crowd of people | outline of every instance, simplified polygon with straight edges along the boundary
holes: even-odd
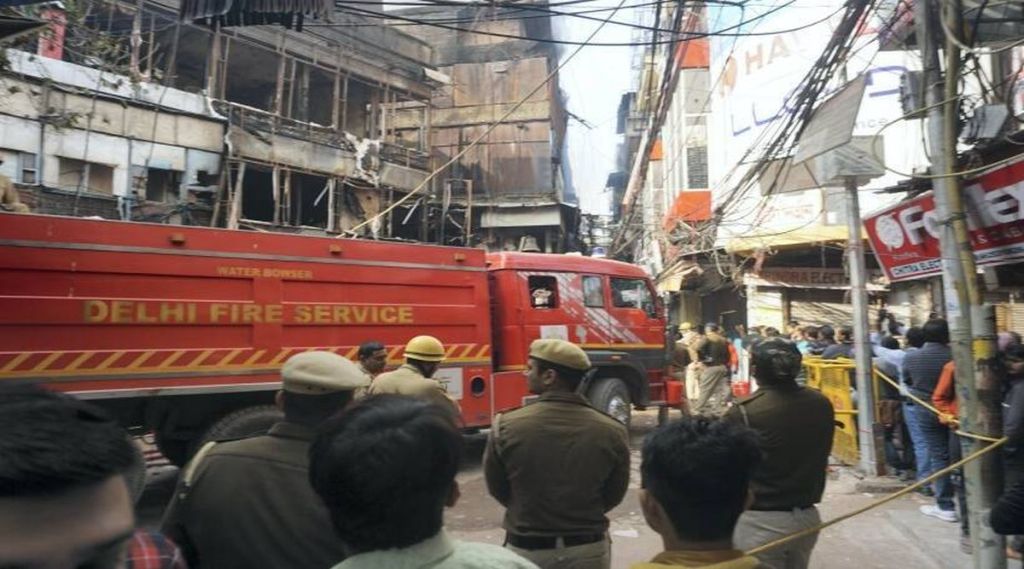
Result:
[[[885,428],[885,454],[888,465],[905,479],[921,481],[962,458],[961,438],[957,433],[956,369],[952,357],[949,326],[945,320],[934,315],[921,326],[907,327],[882,309],[870,337],[874,368],[897,386],[882,382],[878,405],[880,421]],[[991,522],[996,530],[1011,536],[1021,532],[1024,519],[1020,495],[1024,494],[1024,350],[1019,333],[1003,332],[998,335],[998,357],[996,367],[1003,380],[1003,434],[1009,438],[1003,453],[1005,498],[992,513]],[[825,360],[854,359],[854,332],[851,326],[803,325],[794,320],[789,322],[785,333],[773,327],[756,326],[748,333],[739,326],[728,340],[739,354],[766,340],[779,339],[790,342],[805,356]],[[941,477],[918,491],[935,501],[920,508],[922,514],[952,523],[959,523],[962,549],[971,550],[966,496],[962,472],[958,470],[951,475]],[[687,392],[715,386],[706,380],[703,371],[709,356],[701,349],[719,335],[717,324],[704,326],[714,334],[704,334],[684,322],[676,350],[676,369],[686,369]],[[1021,558],[1021,541],[1019,537],[1010,537],[1007,550],[1009,557]],[[702,406],[699,397],[696,408],[703,412],[724,413],[729,406],[728,402],[711,409]],[[732,371],[737,374],[740,365],[732,365]],[[1008,523],[1014,515],[1019,522]]]
[[[145,463],[133,439],[102,410],[75,398],[29,385],[0,385],[0,566],[39,569],[271,568],[604,569],[611,566],[608,512],[622,502],[629,487],[631,454],[625,426],[591,406],[578,389],[592,362],[580,347],[562,340],[538,340],[531,345],[526,375],[536,402],[495,417],[482,460],[488,492],[505,508],[503,547],[455,540],[443,528],[444,510],[458,507],[460,491],[456,475],[464,451],[457,406],[431,376],[444,354],[443,346],[433,337],[416,337],[405,347],[406,366],[384,374],[384,346],[371,342],[362,347],[358,364],[331,352],[310,351],[293,356],[281,367],[282,387],[275,400],[284,417],[263,436],[205,444],[183,470],[158,532],[134,527],[133,505],[145,483]],[[821,499],[831,439],[832,407],[824,397],[795,383],[802,357],[791,342],[767,339],[753,351],[752,363],[763,385],[758,394],[733,406],[724,416],[692,415],[666,424],[648,436],[642,449],[640,504],[650,527],[661,536],[665,549],[635,567],[701,567],[731,569],[806,567],[815,536],[750,556],[742,552],[819,522],[815,505]]]
[[[144,487],[145,463],[131,437],[102,410],[72,397],[28,385],[0,385],[0,567],[43,569],[271,568],[608,569],[612,563],[608,513],[623,501],[629,487],[631,455],[625,426],[591,406],[578,390],[592,362],[579,346],[559,339],[537,340],[531,345],[525,375],[535,403],[495,416],[482,460],[487,490],[504,508],[504,546],[459,541],[444,530],[444,510],[458,507],[461,494],[456,476],[463,454],[458,405],[432,376],[445,356],[444,346],[435,338],[420,335],[406,344],[404,366],[384,374],[387,352],[379,342],[363,345],[358,364],[331,352],[308,351],[291,357],[281,369],[282,387],[275,400],[284,417],[263,436],[205,444],[182,471],[159,531],[136,528],[132,507]],[[806,569],[815,543],[835,420],[832,404],[820,392],[800,385],[803,355],[799,340],[769,330],[739,338],[739,351],[716,326],[709,326],[686,350],[700,390],[693,413],[659,427],[644,439],[638,498],[645,520],[662,539],[664,549],[634,568]],[[909,393],[937,392],[948,363],[940,357],[949,338],[945,323],[935,319],[924,326],[922,346],[904,351],[897,373]],[[998,531],[1019,532],[1024,491],[1018,483],[992,512],[991,523]],[[912,445],[923,449],[924,472],[941,468],[950,448],[939,448],[940,421],[910,428],[926,436]],[[759,387],[753,395],[732,402],[729,379],[740,351],[749,354],[749,368]],[[1003,349],[1013,383],[1007,405],[1020,405],[1024,352],[1018,342]],[[924,513],[949,520],[949,483],[935,483],[936,505]],[[836,332],[818,329],[818,340],[833,340],[821,353],[848,353],[829,349],[853,337],[842,327]],[[1007,464],[1018,465],[1020,445],[1011,443]],[[1020,414],[1008,413],[1007,433],[1020,426]],[[802,538],[776,544],[782,537],[812,529]]]

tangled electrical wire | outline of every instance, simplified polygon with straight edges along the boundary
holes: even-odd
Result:
[[[687,253],[703,252],[711,255],[723,276],[733,277],[740,267],[734,267],[725,274],[716,244],[720,229],[730,224],[740,225],[738,218],[756,217],[767,207],[768,197],[776,194],[786,181],[782,169],[777,169],[772,177],[770,170],[775,162],[790,155],[818,102],[822,100],[832,80],[853,54],[858,26],[874,8],[874,0],[859,0],[846,3],[838,12],[829,15],[828,19],[840,11],[843,12],[828,43],[782,107],[787,111],[773,125],[761,131],[739,160],[740,165],[749,164],[748,168],[741,168],[734,183],[725,180],[729,188],[724,198],[715,210],[711,220],[693,225],[687,239]],[[760,187],[763,193],[752,211],[743,206],[750,206],[751,192]],[[620,226],[616,241],[621,250],[622,235],[631,230],[628,221]],[[662,272],[673,270],[679,261],[673,259]],[[632,216],[639,209],[632,203],[626,205]],[[731,257],[724,262],[727,267],[734,264]]]
[[[793,4],[792,0],[773,5],[763,12],[722,29],[707,32],[681,31],[677,28],[663,28],[611,19],[607,24],[622,26],[653,33],[665,35],[665,39],[631,42],[583,42],[478,29],[472,26],[478,17],[432,18],[427,17],[430,10],[456,9],[461,10],[492,10],[508,8],[536,13],[535,17],[552,17],[561,16],[602,23],[602,18],[588,15],[589,10],[573,12],[554,10],[550,7],[564,5],[569,2],[541,4],[518,4],[510,2],[499,2],[486,4],[453,2],[442,0],[431,0],[428,8],[421,8],[408,13],[400,11],[383,11],[359,7],[364,1],[336,0],[335,7],[341,13],[359,16],[372,20],[380,20],[384,26],[398,24],[433,27],[462,33],[508,39],[569,46],[618,47],[637,47],[673,44],[677,41],[713,37],[741,37],[778,34],[798,31],[812,27],[828,20],[833,15],[788,29],[761,33],[757,32],[742,31],[744,27],[764,19]],[[747,3],[728,0],[711,0],[706,4],[718,4],[730,7],[746,7]],[[342,27],[348,24],[314,23],[305,27]],[[529,17],[499,18],[504,14],[492,12],[487,19],[525,19]],[[653,5],[647,1],[636,4],[626,5],[625,10]],[[388,3],[384,5],[408,5],[409,3]],[[597,1],[593,0],[576,0],[576,3]],[[663,2],[653,2],[657,6]]]

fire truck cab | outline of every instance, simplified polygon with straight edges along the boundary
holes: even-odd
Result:
[[[562,338],[582,345],[595,364],[582,389],[595,405],[628,424],[631,408],[665,404],[665,320],[649,279],[639,268],[621,262],[570,255],[486,252],[476,249],[36,215],[0,214],[0,381],[36,382],[95,402],[115,414],[126,427],[153,432],[162,453],[181,464],[205,440],[258,434],[281,416],[271,403],[280,386],[279,369],[287,357],[306,350],[327,350],[355,359],[359,344],[376,339],[387,346],[389,368],[401,365],[404,344],[419,333],[437,336],[447,348],[446,360],[435,376],[460,404],[466,429],[488,428],[494,414],[530,402],[524,374],[530,342],[539,338]]]
[[[660,302],[646,274],[636,266],[616,261],[579,256],[505,252],[488,254],[488,268],[493,293],[494,361],[496,382],[505,374],[525,369],[529,344],[537,338],[558,338],[576,343],[587,351],[594,366],[584,388],[593,405],[628,424],[632,405],[644,407],[664,400],[665,340],[665,322]]]

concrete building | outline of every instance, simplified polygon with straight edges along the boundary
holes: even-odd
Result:
[[[375,215],[425,180],[430,165],[426,145],[433,82],[426,78],[434,53],[425,42],[395,29],[366,25],[367,18],[338,13],[328,27],[309,24],[301,32],[276,25],[212,29],[179,21],[177,0],[94,1],[70,5],[67,12],[44,7],[42,17],[51,21],[50,32],[7,51],[11,65],[2,73],[7,95],[0,99],[0,145],[8,158],[3,165],[36,212],[159,220],[168,219],[241,228],[418,239],[425,220],[410,214],[415,200],[385,216]],[[419,136],[399,135],[393,124],[394,108],[419,103]]]
[[[754,178],[744,178],[788,117],[789,99],[832,35],[827,19],[843,2],[802,2],[759,21],[757,33],[729,37],[712,34],[709,39],[680,42],[673,53],[667,47],[656,52],[661,61],[671,61],[653,91],[663,94],[651,112],[645,140],[632,163],[631,178],[623,199],[624,221],[616,241],[623,251],[655,273],[662,292],[669,294],[675,321],[719,322],[731,331],[736,324],[782,327],[793,318],[805,324],[842,324],[852,322],[848,277],[844,261],[848,232],[843,190],[823,183],[809,175],[801,177],[772,166]],[[846,65],[846,76],[865,74],[867,87],[853,133],[868,136],[901,116],[898,83],[914,59],[903,52],[853,57]],[[924,155],[915,125],[905,122],[889,126],[883,135],[886,164],[906,173],[922,166]],[[900,177],[891,174],[872,182],[861,195],[861,210],[866,213],[896,202],[899,193],[882,191],[896,184]],[[735,20],[736,8],[711,6],[684,19],[690,30],[703,30],[712,22],[720,28]],[[873,300],[884,301],[887,283],[873,263],[869,290]],[[866,33],[857,41],[862,53],[873,53],[871,33]],[[789,30],[794,19],[824,22],[798,31]]]
[[[623,97],[619,115],[625,154],[623,166],[628,177],[617,196],[616,212],[619,217],[619,228],[612,249],[617,256],[629,259],[645,267],[654,276],[660,292],[667,296],[671,322],[702,321],[700,299],[718,289],[722,283],[721,279],[696,280],[704,271],[697,256],[706,251],[709,220],[712,216],[708,168],[708,130],[710,90],[708,40],[700,38],[645,47],[637,58],[643,64],[636,67],[636,91]],[[690,9],[678,14],[676,6],[664,6],[659,22],[676,22],[682,32],[698,35],[704,30],[703,9]]]
[[[0,98],[0,171],[20,186],[24,200],[35,212],[128,218],[136,207],[145,202],[172,203],[188,200],[190,190],[206,191],[221,170],[226,122],[211,110],[203,96],[154,84],[132,84],[127,78],[107,75],[95,69],[15,50],[5,52],[9,65],[2,79],[5,96]]]

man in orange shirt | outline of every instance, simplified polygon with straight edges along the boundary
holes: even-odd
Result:
[[[958,410],[955,385],[955,363],[951,360],[943,368],[935,389],[932,395],[932,403],[942,414],[939,418],[940,422],[952,428],[957,426],[958,420]]]
[[[955,378],[955,362],[951,361],[944,365],[931,398],[933,404],[941,413],[938,420],[949,428],[950,436],[950,464],[962,459],[962,449],[960,439],[956,432],[959,425]],[[960,513],[961,537],[961,549],[969,554],[972,550],[969,529],[966,495],[962,469],[957,469],[951,477]]]

